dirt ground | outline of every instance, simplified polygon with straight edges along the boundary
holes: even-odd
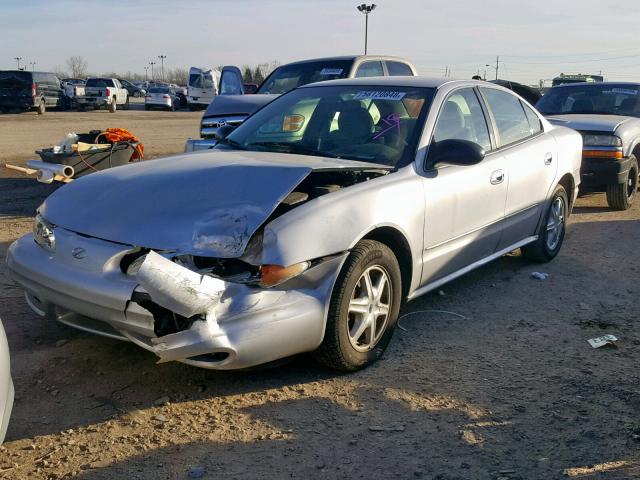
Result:
[[[608,479],[640,478],[640,336],[639,277],[640,201],[629,212],[608,211],[603,194],[579,198],[561,254],[549,265],[532,265],[513,253],[405,306],[398,329],[383,360],[362,372],[342,376],[316,366],[304,355],[275,368],[249,372],[217,373],[174,363],[156,365],[154,356],[132,344],[101,338],[43,320],[31,312],[0,262],[0,315],[9,336],[16,400],[5,444],[0,449],[0,479],[59,479],[314,478],[487,479],[515,480],[569,478]],[[102,112],[7,115],[0,116],[0,154],[4,160],[24,162],[36,148],[56,141],[67,132],[117,125],[141,135],[151,156],[181,151],[185,137],[196,135],[200,113],[135,111],[112,114]],[[30,230],[35,209],[54,188],[5,171],[0,174],[0,256],[4,258],[9,243]],[[591,349],[586,339],[610,333],[620,338],[616,348]],[[532,271],[548,272],[549,278],[543,281],[529,278]],[[465,318],[432,310],[455,312]]]

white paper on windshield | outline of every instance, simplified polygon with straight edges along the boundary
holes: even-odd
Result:
[[[638,95],[638,91],[637,90],[621,88],[613,88],[612,87],[611,92],[620,94],[631,95]]]
[[[358,91],[353,98],[355,100],[392,100],[399,101],[405,96],[406,92],[394,91]]]
[[[336,68],[324,68],[320,71],[320,75],[338,75],[342,74],[343,70],[344,69]]]

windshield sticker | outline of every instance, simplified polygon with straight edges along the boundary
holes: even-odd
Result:
[[[357,92],[353,98],[355,100],[391,100],[400,101],[405,96],[406,92],[392,91],[361,91]]]
[[[613,88],[612,87],[611,92],[619,94],[632,95],[638,95],[638,91],[637,90],[621,88]]]
[[[338,68],[324,68],[320,71],[320,75],[338,75],[342,74],[343,70],[344,69]]]
[[[398,129],[397,130],[398,135],[400,135],[400,115],[396,113],[393,113],[382,119],[384,123],[387,126],[373,137],[373,141],[385,135],[390,131],[394,129]]]

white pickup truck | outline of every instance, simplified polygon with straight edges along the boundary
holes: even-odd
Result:
[[[78,111],[82,111],[88,106],[98,109],[104,106],[111,112],[115,112],[119,106],[126,110],[129,108],[129,97],[128,92],[116,78],[99,78],[97,77],[88,79],[85,85],[85,94],[76,98]]]

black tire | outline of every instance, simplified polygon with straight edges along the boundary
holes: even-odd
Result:
[[[626,210],[630,208],[635,198],[638,188],[638,177],[639,173],[638,166],[638,162],[635,156],[630,155],[631,164],[624,182],[607,186],[606,193],[607,202],[610,208],[618,210]]]
[[[152,108],[148,105],[145,105],[144,108],[147,112],[148,111]]]
[[[551,261],[559,252],[562,246],[566,230],[566,223],[569,213],[569,203],[567,193],[563,186],[558,185],[555,190],[547,207],[544,218],[538,230],[538,239],[534,242],[522,247],[522,255],[529,260],[542,263]],[[550,236],[555,235],[556,231],[548,228],[553,217],[557,202],[561,202],[561,224],[558,233],[557,241],[551,242],[555,237]]]
[[[402,297],[402,285],[400,267],[394,254],[385,244],[371,240],[363,240],[356,245],[347,258],[333,288],[329,309],[325,334],[322,344],[313,354],[317,361],[333,369],[344,371],[354,371],[370,365],[382,356],[394,332]],[[358,344],[358,340],[372,334],[371,331],[377,329],[365,329],[356,340],[350,338],[350,328],[355,328],[357,320],[352,317],[349,308],[352,297],[357,292],[367,295],[361,288],[361,280],[366,273],[377,273],[380,279],[384,273],[389,285],[388,291],[383,288],[383,294],[388,306],[388,313],[377,333],[373,334],[371,345],[357,349],[352,342]]]
[[[117,110],[117,104],[116,97],[113,97],[112,100],[108,106],[108,109],[110,113],[115,113]]]
[[[128,95],[125,103],[123,107],[123,110],[129,110],[130,106],[130,98]]]
[[[172,99],[171,106],[171,111],[176,112],[178,108],[177,109],[176,102],[173,100]]]
[[[46,105],[44,100],[42,98],[39,103],[37,109],[37,114],[39,115],[43,115],[46,111]]]
[[[84,112],[85,110],[85,106],[82,104],[78,104],[77,107],[77,111],[80,112]]]

